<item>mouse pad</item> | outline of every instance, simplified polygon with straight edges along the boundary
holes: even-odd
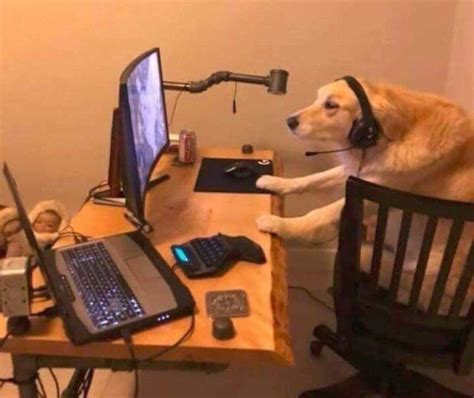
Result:
[[[263,159],[255,159],[203,158],[194,189],[197,192],[221,192],[244,193],[270,193],[266,190],[257,188],[255,184],[257,179],[262,175],[266,174],[273,175],[273,164],[271,160]],[[255,170],[256,174],[243,178],[234,177],[225,173],[224,170],[235,162],[241,162],[246,163]]]

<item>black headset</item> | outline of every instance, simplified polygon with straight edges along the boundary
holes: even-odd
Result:
[[[375,146],[382,129],[379,123],[375,117],[371,106],[367,96],[361,84],[353,76],[345,76],[336,80],[344,80],[355,94],[359,102],[362,113],[362,119],[355,119],[348,135],[348,138],[352,146],[363,149]]]

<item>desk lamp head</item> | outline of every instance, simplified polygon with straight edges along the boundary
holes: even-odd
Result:
[[[268,84],[266,84],[268,88],[268,92],[274,94],[278,95],[282,95],[286,94],[286,90],[289,73],[282,69],[272,69],[268,78]]]

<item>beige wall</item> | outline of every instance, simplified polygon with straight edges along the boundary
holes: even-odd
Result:
[[[474,85],[473,87],[474,59],[474,1],[470,0],[462,0],[457,3],[455,14],[453,39],[451,49],[446,86],[446,95],[453,99],[472,111],[474,110]]]
[[[173,131],[191,127],[197,131],[200,146],[239,146],[244,143],[252,143],[258,148],[272,148],[281,153],[288,175],[304,174],[327,167],[331,162],[331,158],[310,159],[302,156],[306,147],[289,135],[284,122],[287,115],[313,101],[317,87],[347,73],[374,79],[395,82],[417,89],[445,93],[454,24],[458,19],[455,1],[361,0],[339,1],[191,1],[97,0],[93,1],[3,0],[1,4],[4,23],[2,29],[2,119],[3,157],[11,164],[28,206],[43,198],[51,197],[63,200],[71,209],[76,209],[89,188],[106,176],[111,112],[117,101],[119,76],[124,66],[139,53],[153,46],[161,46],[165,79],[181,81],[200,79],[219,69],[252,74],[266,74],[271,68],[280,67],[290,71],[288,95],[281,97],[268,95],[262,87],[239,85],[237,99],[238,113],[234,116],[231,111],[233,84],[222,84],[200,95],[182,94],[173,126]],[[300,213],[313,207],[316,199],[298,198],[289,200],[289,214]],[[3,184],[0,203],[11,203]],[[176,94],[168,93],[168,107]]]

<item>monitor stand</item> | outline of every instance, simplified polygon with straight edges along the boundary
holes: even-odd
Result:
[[[121,117],[120,108],[115,108],[113,112],[111,134],[110,154],[109,159],[108,182],[110,189],[106,196],[110,198],[118,198],[123,199],[124,197],[122,190],[121,172],[120,149],[122,144]]]
[[[120,108],[115,108],[113,111],[112,122],[109,161],[108,176],[107,181],[110,189],[99,192],[92,199],[93,203],[97,204],[121,206],[125,206],[125,198],[122,190],[120,150],[122,138],[121,127],[121,117]]]

